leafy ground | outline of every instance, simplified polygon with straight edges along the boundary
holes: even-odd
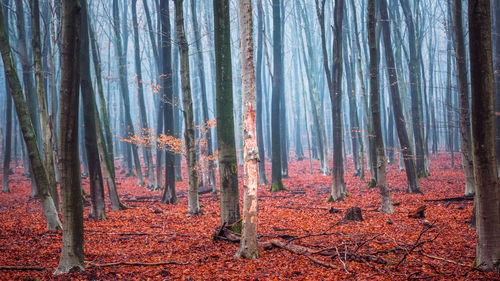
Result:
[[[28,199],[30,183],[21,174],[21,169],[12,177],[11,194],[0,194],[0,266],[38,267],[39,270],[0,270],[0,280],[30,279],[51,280],[309,280],[334,280],[419,279],[500,280],[499,273],[485,273],[472,268],[475,252],[475,231],[467,226],[473,206],[471,201],[445,202],[425,202],[425,200],[462,196],[464,188],[463,171],[457,167],[450,169],[449,157],[443,154],[432,160],[431,176],[420,181],[424,195],[405,194],[406,182],[405,175],[394,165],[388,166],[388,181],[396,206],[394,215],[379,214],[379,197],[377,189],[367,189],[366,182],[352,176],[352,162],[346,175],[347,188],[349,195],[343,203],[326,203],[331,177],[318,174],[309,174],[309,161],[294,161],[289,164],[290,178],[283,180],[289,191],[271,194],[264,185],[259,188],[259,241],[278,240],[289,246],[305,250],[296,254],[284,249],[261,250],[261,257],[252,261],[233,258],[238,244],[211,239],[219,222],[219,201],[210,195],[202,195],[200,199],[204,216],[187,217],[186,181],[178,183],[180,204],[170,205],[158,203],[161,191],[150,192],[143,187],[135,186],[136,178],[120,178],[119,194],[130,209],[117,212],[111,211],[108,205],[106,221],[85,221],[85,250],[86,272],[57,276],[51,275],[57,266],[60,250],[61,232],[46,232],[38,201]],[[364,222],[347,222],[343,220],[346,208],[359,205],[363,212]],[[424,204],[427,208],[423,219],[408,218],[408,214]],[[109,264],[120,262],[137,262],[143,265]],[[85,206],[84,216],[88,217],[89,207]],[[319,163],[314,162],[315,171],[319,171]],[[84,179],[84,188],[88,191],[88,182]],[[154,265],[162,262],[171,262],[174,264]]]

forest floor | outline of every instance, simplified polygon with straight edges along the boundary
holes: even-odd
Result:
[[[420,181],[423,195],[407,194],[405,173],[398,170],[397,165],[389,165],[387,177],[395,205],[395,213],[391,215],[378,212],[380,201],[377,189],[365,187],[367,182],[352,176],[352,162],[345,176],[348,196],[343,202],[327,203],[331,176],[309,173],[309,161],[294,161],[289,163],[289,178],[283,180],[288,191],[271,193],[266,186],[259,186],[259,214],[258,225],[259,241],[280,240],[283,245],[298,249],[295,253],[279,248],[270,250],[260,249],[260,258],[252,260],[233,258],[239,244],[211,238],[220,224],[219,201],[210,194],[200,195],[203,216],[187,216],[186,180],[176,184],[179,193],[179,204],[171,205],[159,203],[161,191],[149,191],[144,187],[136,187],[136,178],[119,178],[119,192],[122,199],[131,209],[113,212],[107,202],[107,221],[92,221],[85,219],[85,255],[86,271],[58,276],[52,275],[58,263],[61,243],[61,232],[47,232],[38,200],[28,200],[30,185],[19,168],[12,177],[11,194],[0,193],[0,267],[13,266],[26,267],[22,270],[0,269],[0,280],[236,280],[373,280],[384,279],[477,280],[500,280],[500,273],[485,273],[473,268],[475,253],[475,231],[468,226],[473,206],[471,200],[453,201],[424,201],[429,200],[462,196],[464,189],[464,172],[457,166],[450,170],[450,156],[443,154],[431,159],[430,176]],[[347,208],[358,205],[362,210],[364,221],[354,222],[342,220]],[[426,206],[424,219],[409,218],[408,215],[421,206]],[[317,173],[320,164],[316,161],[312,163]],[[88,180],[83,180],[84,188],[89,191]],[[89,207],[85,205],[84,216],[88,217]],[[455,163],[461,163],[457,153]]]

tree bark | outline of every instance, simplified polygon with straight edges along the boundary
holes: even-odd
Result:
[[[282,182],[282,161],[281,159],[282,155],[281,151],[282,147],[281,137],[280,112],[280,98],[283,91],[281,80],[283,77],[282,49],[281,22],[281,9],[280,0],[272,0],[273,20],[273,63],[272,92],[272,114],[271,118],[272,134],[272,179],[270,189],[272,192],[286,190]]]
[[[240,35],[241,53],[243,103],[244,147],[244,198],[243,215],[242,234],[238,251],[235,255],[237,257],[244,257],[250,259],[257,258],[259,254],[257,247],[257,226],[258,204],[257,196],[258,178],[258,164],[259,156],[256,132],[256,86],[253,51],[253,35],[252,4],[252,0],[239,0]]]
[[[5,133],[4,150],[3,167],[2,188],[2,192],[10,192],[9,183],[10,168],[11,156],[12,128],[12,102],[11,91],[7,79],[5,79],[6,105],[5,120]],[[9,0],[3,0],[2,2],[3,8],[2,8],[5,15],[5,26],[8,27],[9,26],[8,15],[8,10]],[[6,71],[4,67],[4,73],[5,77],[7,77]]]
[[[219,153],[219,166],[221,198],[221,224],[232,224],[240,220],[239,199],[235,142],[234,129],[233,104],[232,81],[232,68],[231,63],[229,1],[227,0],[213,0],[214,22],[215,58],[216,68],[216,95],[217,117],[217,141]]]
[[[462,155],[462,162],[465,174],[466,183],[465,188],[465,196],[473,195],[475,190],[474,183],[474,172],[472,154],[471,129],[469,105],[469,93],[467,67],[465,42],[463,30],[462,15],[462,2],[459,0],[453,0],[453,27],[455,47],[455,55],[458,75],[457,76],[457,82],[459,106],[460,136],[460,143]]]
[[[265,152],[263,130],[263,99],[265,98],[265,94],[263,93],[262,66],[263,56],[262,54],[264,29],[262,0],[259,0],[257,4],[257,16],[258,20],[257,33],[257,40],[258,42],[256,58],[256,70],[255,68],[256,76],[256,130],[259,154],[260,161],[258,162],[259,168],[259,185],[267,185],[268,183],[265,166]]]
[[[61,176],[62,209],[64,223],[63,227],[62,248],[60,259],[55,274],[60,274],[84,270],[83,210],[81,193],[79,155],[77,143],[78,139],[78,105],[79,101],[80,63],[79,59],[80,45],[81,1],[62,1],[62,25],[61,76],[59,130],[59,139],[60,147],[59,160]]]
[[[164,132],[167,136],[174,137],[174,127],[173,104],[176,102],[173,96],[172,77],[171,52],[171,33],[169,7],[168,1],[160,1],[160,23],[162,32],[160,40],[161,42],[161,47],[162,69],[163,75],[161,79],[163,93],[162,94],[162,100],[163,106],[159,108],[164,112],[158,117],[163,119]],[[174,163],[175,159],[174,152],[166,150],[165,153],[165,187],[161,202],[166,203],[173,204],[178,202],[175,189],[175,170]],[[157,158],[158,162],[162,158]]]
[[[185,130],[184,134],[186,150],[186,156],[188,172],[188,201],[189,215],[197,215],[201,214],[199,203],[198,190],[198,170],[196,158],[196,154],[194,130],[193,103],[192,103],[190,79],[189,56],[189,50],[184,27],[183,4],[183,0],[174,0],[175,8],[175,20],[178,43],[180,55],[180,62],[181,82],[182,94],[183,110]]]
[[[32,42],[33,48],[33,52],[35,71],[35,80],[39,120],[40,124],[45,167],[49,183],[49,191],[54,201],[57,210],[59,208],[59,194],[57,188],[55,173],[54,157],[52,145],[52,133],[49,125],[49,121],[46,92],[45,79],[43,72],[40,33],[40,13],[38,0],[30,0],[31,12]]]
[[[369,65],[370,73],[370,98],[371,116],[373,127],[373,132],[370,133],[373,136],[376,150],[376,171],[372,171],[377,173],[376,179],[376,184],[379,190],[381,198],[381,212],[390,214],[394,213],[394,209],[390,191],[387,185],[386,176],[386,163],[384,147],[384,142],[382,134],[382,129],[380,117],[380,104],[379,81],[379,57],[378,42],[376,34],[376,0],[368,0],[367,11],[367,25],[370,61]]]
[[[492,271],[500,271],[500,212],[500,190],[498,186],[497,166],[495,153],[494,102],[494,83],[492,59],[491,14],[489,0],[469,0],[468,5],[469,35],[469,47],[471,82],[472,138],[474,171],[476,191],[476,227],[477,239],[476,254],[477,266],[485,270]]]
[[[83,106],[84,130],[85,152],[86,150],[89,172],[90,190],[92,207],[89,216],[93,220],[102,220],[106,219],[103,179],[100,162],[97,141],[96,114],[94,105],[95,100],[90,71],[90,61],[88,17],[86,1],[82,1],[80,34],[81,38],[80,57],[80,68],[81,76],[80,80],[81,94]]]

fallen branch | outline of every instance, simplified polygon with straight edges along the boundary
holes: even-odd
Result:
[[[469,268],[474,270],[481,271],[482,271],[480,268],[465,264],[461,263],[451,260],[440,257],[427,254],[423,252],[419,252],[424,256],[433,259],[442,261],[458,265],[460,266]]]
[[[268,241],[269,244],[275,247],[286,250],[292,253],[304,256],[316,264],[320,265],[327,268],[336,269],[340,269],[329,263],[320,260],[312,256],[312,251],[309,249],[305,247],[298,245],[291,245],[287,243],[284,243],[275,239],[271,239],[273,240]]]
[[[13,270],[30,271],[42,271],[50,268],[46,267],[48,268],[44,267],[28,266],[0,266],[0,270]]]
[[[474,200],[474,196],[460,196],[458,197],[443,198],[439,199],[429,199],[423,201],[425,202],[433,202],[450,201],[470,201]]]
[[[100,267],[108,267],[121,265],[138,266],[152,266],[167,265],[171,264],[178,265],[186,265],[190,263],[188,262],[171,261],[159,262],[152,263],[142,262],[121,262],[107,263],[101,264],[95,263],[88,261],[89,266]]]

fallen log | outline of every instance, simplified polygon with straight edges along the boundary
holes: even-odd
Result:
[[[12,270],[29,271],[42,271],[50,268],[43,267],[29,266],[0,266],[0,270]]]
[[[168,265],[172,264],[177,265],[185,265],[189,264],[189,262],[169,261],[151,263],[143,262],[123,262],[105,263],[101,264],[95,263],[88,261],[89,266],[100,267],[108,267],[121,265],[136,266],[151,266]]]

